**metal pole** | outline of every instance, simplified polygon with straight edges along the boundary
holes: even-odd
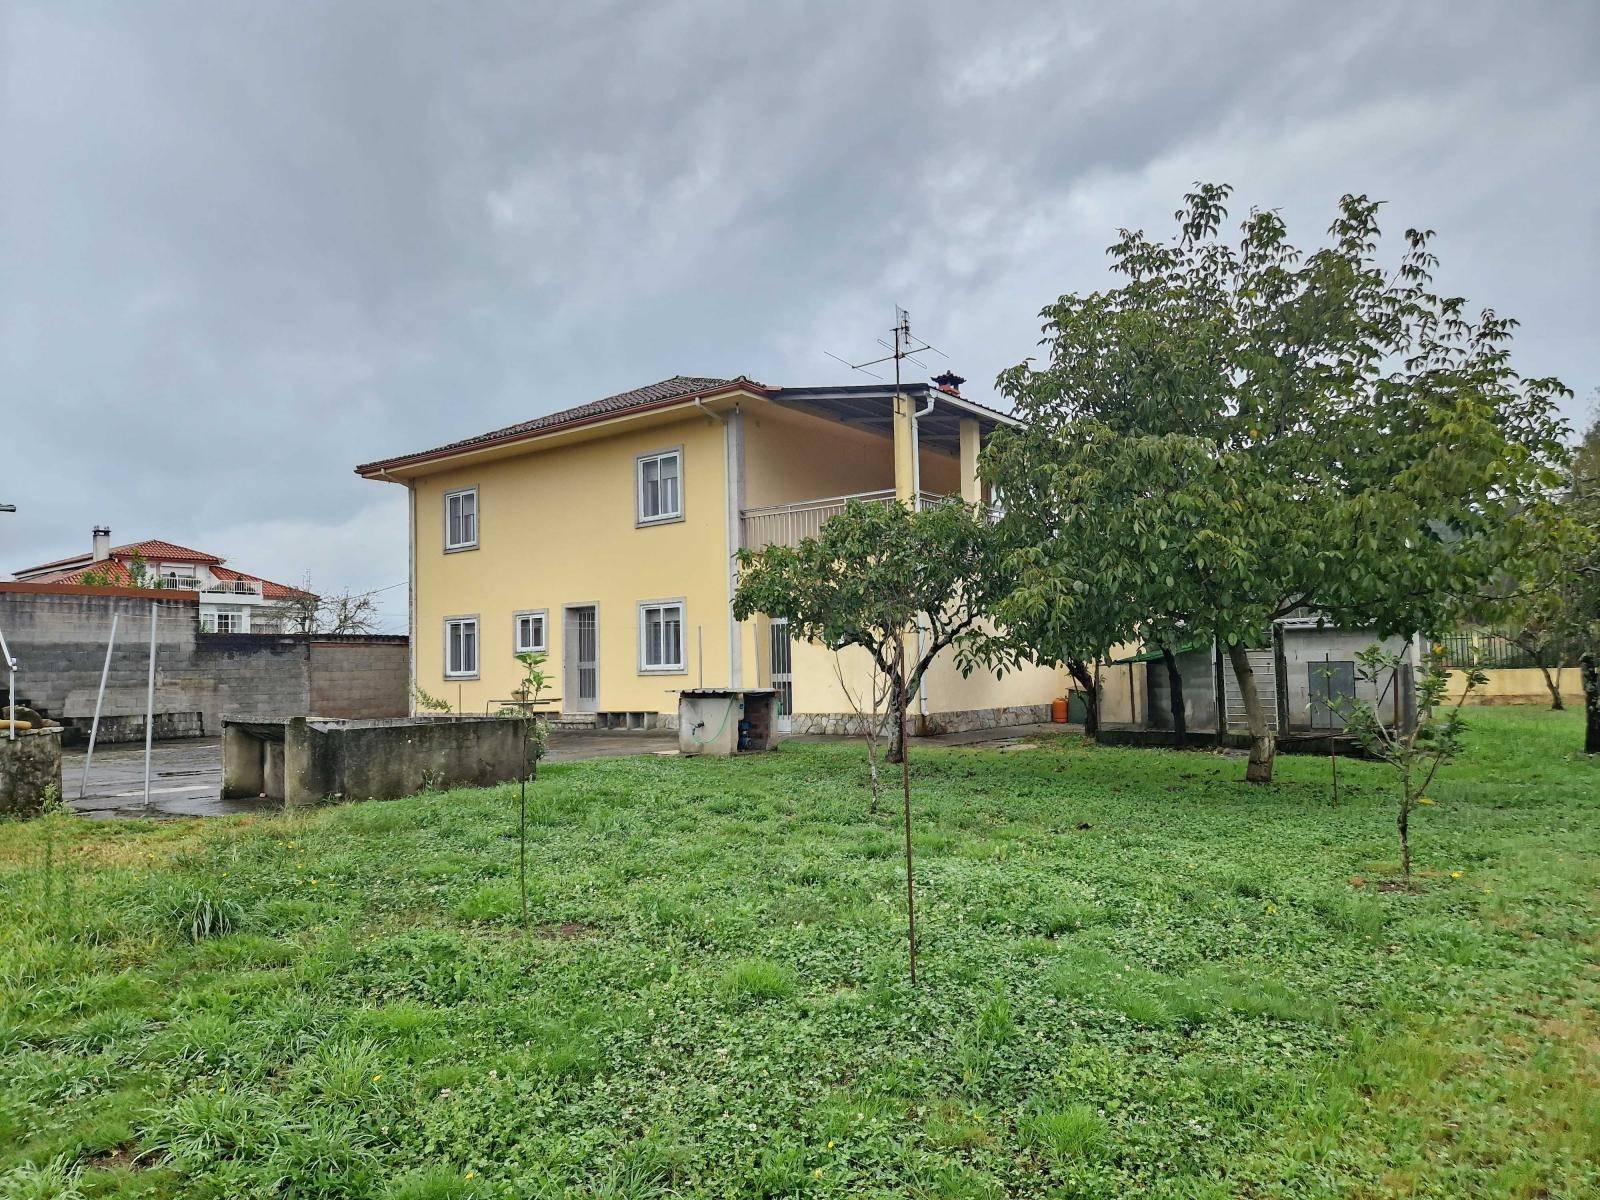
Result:
[[[150,801],[150,783],[153,730],[153,703],[156,661],[156,644],[159,601],[151,601],[149,654],[147,684],[147,707],[145,731],[144,801],[147,808]]]
[[[16,740],[16,718],[15,672],[16,662],[11,656],[2,631],[0,631],[0,658],[4,659],[8,671],[9,705],[9,740]]]
[[[84,798],[97,737],[98,723],[101,713],[104,693],[106,688],[120,613],[114,611],[108,643],[91,727],[91,731],[80,788],[80,800]]]

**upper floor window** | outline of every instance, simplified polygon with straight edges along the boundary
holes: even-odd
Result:
[[[543,610],[516,613],[514,619],[514,638],[515,654],[547,651],[547,613]]]
[[[640,605],[640,672],[681,672],[685,669],[683,644],[684,606],[681,601],[667,602],[649,602]]]
[[[474,548],[478,545],[478,495],[476,486],[445,493],[445,540],[444,547],[447,551]]]
[[[682,465],[682,448],[641,456],[637,460],[637,481],[638,523],[643,524],[679,520],[683,518]]]
[[[445,653],[444,674],[446,678],[465,678],[478,676],[478,620],[474,618],[450,618],[445,621]]]

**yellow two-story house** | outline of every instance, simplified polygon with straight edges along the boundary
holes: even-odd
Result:
[[[980,499],[977,461],[983,439],[1011,418],[960,396],[956,382],[808,388],[771,387],[748,380],[679,376],[490,433],[357,467],[360,476],[407,487],[410,513],[410,623],[413,683],[463,712],[483,712],[512,697],[522,675],[518,652],[547,651],[562,712],[579,721],[632,728],[675,725],[679,690],[698,687],[775,688],[790,728],[797,732],[842,731],[870,701],[870,663],[866,653],[792,641],[782,621],[733,619],[736,551],[794,540],[816,531],[852,497],[890,502],[953,494]],[[1043,720],[1061,684],[1055,671],[1042,668],[964,678],[950,661],[932,668],[914,710],[917,733]]]

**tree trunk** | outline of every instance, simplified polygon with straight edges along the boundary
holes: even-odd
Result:
[[[1600,663],[1593,652],[1589,651],[1581,656],[1581,674],[1585,708],[1585,752],[1589,754],[1600,754]]]
[[[1547,688],[1551,694],[1553,711],[1564,711],[1564,701],[1562,697],[1558,681],[1553,677],[1550,670],[1544,663],[1540,662],[1538,665]]]
[[[1251,744],[1245,781],[1255,783],[1268,783],[1272,782],[1275,746],[1273,736],[1264,713],[1245,646],[1240,641],[1228,644],[1227,651],[1242,697]]]
[[[1411,877],[1411,859],[1409,849],[1408,830],[1409,802],[1403,796],[1397,822],[1402,858],[1402,871],[1404,880],[1409,884]]]
[[[1173,721],[1173,745],[1180,750],[1186,748],[1187,735],[1186,720],[1186,708],[1184,699],[1182,678],[1175,656],[1169,647],[1162,645],[1161,650],[1168,680],[1170,696],[1170,708]]]
[[[907,714],[910,701],[910,690],[905,685],[903,675],[898,670],[891,689],[891,712],[890,742],[885,760],[891,764],[898,764],[904,761],[906,749]]]
[[[1094,677],[1089,665],[1081,660],[1069,659],[1065,664],[1070,675],[1081,690],[1085,701],[1085,735],[1093,740],[1099,735],[1099,696]]]

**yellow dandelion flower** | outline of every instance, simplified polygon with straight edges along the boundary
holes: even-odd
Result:
[[[1276,905],[1272,903],[1268,903],[1266,907],[1266,912],[1269,914],[1275,914],[1278,910]]]
[[[819,1179],[823,1178],[823,1171],[820,1167],[815,1169],[812,1172],[814,1178]]]
[[[1450,873],[1451,879],[1458,879],[1463,876],[1463,872],[1459,870],[1455,870]]]

